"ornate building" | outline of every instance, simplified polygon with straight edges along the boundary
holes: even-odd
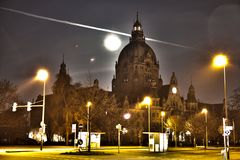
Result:
[[[171,114],[182,114],[186,111],[192,112],[197,109],[197,102],[195,96],[195,92],[192,83],[189,89],[188,98],[185,106],[185,101],[183,97],[181,97],[176,76],[173,71],[169,84],[163,85],[163,81],[159,72],[159,63],[153,50],[146,42],[145,39],[142,25],[139,20],[137,15],[136,23],[135,21],[132,31],[132,35],[129,42],[122,50],[119,56],[115,66],[115,70],[116,72],[112,80],[112,91],[116,96],[119,102],[123,102],[125,97],[127,97],[130,104],[134,104],[143,100],[143,97],[147,95],[152,97],[154,106],[157,106],[161,109],[167,111]]]
[[[136,21],[133,26],[132,33],[128,44],[122,49],[115,66],[115,74],[112,80],[112,92],[104,91],[98,85],[98,80],[95,80],[93,86],[83,87],[81,85],[71,84],[71,77],[67,72],[64,60],[61,65],[54,84],[52,88],[54,93],[46,97],[46,108],[47,116],[46,120],[49,137],[53,137],[54,134],[62,137],[66,137],[66,142],[70,134],[71,123],[77,121],[86,126],[86,118],[83,120],[86,113],[79,110],[86,108],[84,103],[90,100],[97,106],[96,109],[95,121],[92,119],[92,127],[101,131],[106,132],[107,142],[114,141],[115,133],[113,129],[116,124],[120,123],[129,129],[129,135],[125,135],[123,144],[140,145],[146,142],[142,133],[148,129],[147,121],[148,116],[146,108],[139,105],[145,96],[149,96],[152,98],[151,111],[151,131],[160,132],[163,124],[163,120],[161,116],[161,111],[166,112],[165,119],[172,116],[180,117],[186,120],[192,115],[199,113],[202,108],[206,108],[213,113],[220,111],[221,104],[217,105],[210,105],[205,103],[201,103],[197,100],[194,87],[191,82],[188,92],[186,101],[181,95],[176,75],[173,71],[168,83],[164,84],[159,71],[159,63],[152,48],[146,43],[142,26],[137,16]],[[127,112],[131,113],[131,118],[125,121],[122,114]],[[39,121],[34,118],[35,126],[39,126]],[[38,114],[32,114],[33,118],[38,116],[33,116]],[[181,137],[185,136],[182,131]],[[37,99],[41,100],[41,97]]]
[[[112,81],[112,90],[118,97],[121,102],[126,95],[128,98],[130,103],[135,103],[138,99],[142,99],[142,97],[146,95],[157,96],[158,92],[162,85],[162,81],[159,77],[159,63],[156,58],[156,56],[154,52],[148,44],[146,44],[142,26],[137,17],[137,19],[133,26],[132,35],[129,44],[124,47],[120,54],[115,66],[116,74]]]

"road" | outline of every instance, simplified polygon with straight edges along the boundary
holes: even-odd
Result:
[[[73,151],[73,147],[65,147],[67,146],[59,147],[47,146],[40,152],[39,147],[35,146],[25,146],[0,147],[0,159],[3,160],[104,160],[110,160],[114,159],[121,160],[133,160],[135,159],[144,160],[148,159],[153,160],[157,159],[166,160],[221,160],[222,158],[221,153],[220,155],[221,148],[209,148],[208,150],[192,148],[170,148],[168,152],[164,153],[149,153],[147,147],[121,147],[121,150],[120,154],[117,154],[117,147],[103,147],[97,150],[92,151],[100,152],[109,153],[113,155],[68,155],[60,154]],[[240,160],[240,148],[235,148],[230,150],[230,156],[231,160]]]

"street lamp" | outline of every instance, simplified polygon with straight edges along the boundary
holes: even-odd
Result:
[[[40,150],[42,150],[43,144],[43,136],[45,133],[45,125],[44,121],[45,111],[45,87],[46,89],[45,84],[48,77],[48,72],[44,69],[40,69],[40,71],[39,69],[37,73],[36,80],[44,81],[43,82],[43,97],[42,112],[42,120],[40,124],[42,129],[41,136],[41,145]]]
[[[217,55],[216,55],[213,60],[213,66],[219,68],[223,67],[224,81],[224,106],[225,116],[225,120],[223,117],[223,126],[227,126],[225,124],[226,120],[228,120],[228,114],[227,103],[227,99],[226,82],[226,73],[225,68],[228,63],[228,59],[227,56],[221,53]],[[227,154],[226,160],[227,159],[229,159],[229,135],[225,135],[224,133],[224,147],[225,151]],[[222,129],[225,131],[225,128]]]
[[[221,54],[217,55],[216,55],[213,60],[213,66],[219,68],[223,67],[224,79],[224,104],[225,118],[228,119],[228,115],[227,102],[226,87],[226,75],[225,68],[228,63],[228,59],[225,55]]]
[[[127,120],[131,118],[131,114],[129,113],[125,113],[123,116],[123,118]]]
[[[151,127],[150,124],[151,126],[150,121],[150,115],[151,117],[150,110],[150,106],[152,102],[151,98],[149,96],[145,96],[147,97],[144,97],[144,99],[142,103],[142,104],[147,106],[148,110],[148,133],[149,137],[148,135],[150,141],[150,131]],[[149,150],[150,148],[150,142],[149,144]]]
[[[203,108],[201,112],[201,113],[205,115],[205,149],[207,149],[208,145],[208,136],[207,123],[207,116],[208,110],[205,108]]]
[[[163,125],[164,127],[164,118],[166,114],[164,111],[161,111],[161,119],[162,127],[161,125],[162,129],[162,134],[164,130],[164,129]]]
[[[116,128],[118,131],[118,155],[120,152],[121,138],[121,132],[124,134],[128,132],[129,131],[125,128],[122,128],[124,127],[120,124],[118,124],[117,123]]]
[[[45,126],[46,126],[44,122],[45,110],[45,84],[48,77],[48,72],[46,70],[42,69],[40,69],[40,71],[39,69],[35,78],[36,80],[40,80],[44,82],[43,85],[43,98],[42,102],[43,102],[41,105],[35,104],[40,102],[30,103],[32,102],[27,102],[27,105],[19,105],[15,102],[14,102],[12,107],[12,111],[15,112],[17,109],[18,108],[26,107],[27,109],[27,111],[31,111],[31,108],[34,107],[42,107],[42,119],[40,123],[41,129],[40,127],[41,131],[40,129],[41,135],[41,141],[40,150],[42,150],[43,144],[43,136],[45,133]]]
[[[90,121],[90,108],[92,105],[93,104],[89,101],[88,101],[86,106],[87,108],[87,125],[88,139],[88,152],[90,152],[91,146],[91,136]]]

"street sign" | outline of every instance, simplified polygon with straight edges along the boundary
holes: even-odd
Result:
[[[72,133],[75,133],[76,131],[76,124],[72,124]]]
[[[233,126],[226,126],[225,128],[228,130],[233,130]]]
[[[231,132],[229,131],[231,130],[226,129],[225,128],[224,133],[225,136],[229,136]]]
[[[79,129],[82,130],[83,128],[83,124],[79,124]]]

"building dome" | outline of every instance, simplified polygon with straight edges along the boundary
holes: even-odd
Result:
[[[150,46],[146,44],[142,26],[137,15],[137,19],[133,26],[132,32],[129,43],[121,51],[115,66],[116,73],[112,81],[112,89],[115,94],[119,97],[123,98],[127,96],[129,99],[130,103],[142,98],[143,96],[148,95],[154,95],[159,87],[159,65],[154,52]]]
[[[155,53],[154,52],[151,47],[147,44],[146,44],[142,26],[138,18],[138,13],[137,15],[137,19],[133,26],[132,32],[132,36],[130,37],[130,41],[122,50],[118,58],[118,65],[121,66],[125,66],[125,67],[130,63],[137,63],[141,64],[145,63],[148,65],[156,65],[158,64]]]
[[[119,57],[118,58],[118,64],[120,65],[122,63],[126,63],[125,60],[127,60],[129,62],[135,62],[144,63],[144,60],[148,59],[151,63],[156,64],[158,63],[156,59],[156,56],[154,52],[150,46],[143,41],[130,41],[130,43],[124,47],[120,53]]]

